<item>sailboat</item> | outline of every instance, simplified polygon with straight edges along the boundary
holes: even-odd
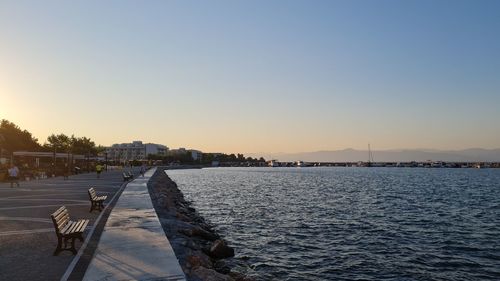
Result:
[[[373,153],[372,155],[370,144],[368,144],[368,160],[367,167],[372,167],[375,165],[371,162],[373,162]]]

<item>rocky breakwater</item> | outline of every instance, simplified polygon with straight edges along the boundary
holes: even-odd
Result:
[[[229,246],[225,240],[221,238],[205,220],[191,207],[191,203],[186,201],[182,193],[178,188],[176,183],[170,179],[164,171],[164,169],[158,168],[148,185],[148,187],[154,206],[164,230],[172,246],[182,268],[186,276],[188,281],[250,281],[255,279],[231,269],[231,260],[234,256],[234,249]]]

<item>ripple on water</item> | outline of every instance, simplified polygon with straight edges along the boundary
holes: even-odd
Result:
[[[250,272],[265,280],[500,280],[500,170],[454,169],[344,168],[218,168],[198,170],[172,170],[166,171],[197,209],[236,248],[237,257],[251,264]]]

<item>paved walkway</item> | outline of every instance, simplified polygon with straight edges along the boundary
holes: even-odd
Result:
[[[89,281],[104,280],[161,280],[178,281],[186,279],[172,248],[166,237],[152,203],[146,184],[157,169],[153,168],[147,172],[144,177],[140,177],[129,183],[118,200],[106,223],[94,256],[88,267],[83,280]]]
[[[97,179],[95,173],[75,175],[66,180],[60,177],[49,179],[20,182],[20,187],[10,188],[9,183],[0,183],[0,280],[60,280],[76,257],[66,250],[58,256],[52,256],[57,244],[57,238],[49,215],[63,205],[67,207],[72,218],[86,218],[91,220],[84,235],[86,239],[96,225],[99,217],[105,220],[97,211],[89,213],[90,205],[87,192],[88,188],[94,187],[98,194],[104,194],[108,195],[106,206],[123,184],[122,171],[109,171],[101,174],[101,178]],[[76,245],[78,249],[82,249],[82,243],[78,241]],[[94,235],[99,235],[97,230]]]

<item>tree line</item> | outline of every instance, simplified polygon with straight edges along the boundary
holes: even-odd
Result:
[[[95,142],[89,138],[85,137],[68,136],[64,134],[51,134],[43,144],[39,143],[38,139],[33,136],[29,131],[21,129],[19,126],[3,118],[0,122],[0,149],[2,154],[7,155],[17,151],[48,152],[60,152],[94,156],[105,148],[101,146],[96,146]]]
[[[263,163],[267,161],[262,157],[259,158],[245,157],[244,154],[234,154],[212,153],[203,153],[199,159],[193,159],[191,152],[186,152],[184,153],[176,153],[174,154],[170,153],[164,156],[160,155],[156,155],[148,154],[148,160],[159,160],[166,164],[170,163],[191,164],[202,164],[206,165],[216,161],[220,163]]]
[[[28,131],[22,129],[12,122],[2,118],[0,122],[0,155],[6,156],[11,154],[16,151],[45,152],[59,152],[84,155],[95,156],[100,152],[104,151],[105,147],[96,145],[90,138],[84,137],[75,137],[74,135],[68,136],[64,134],[51,134],[43,144]],[[211,164],[214,160],[223,163],[261,163],[267,161],[263,158],[258,158],[246,157],[242,154],[204,153],[202,154],[201,158],[196,160],[192,158],[191,152],[185,152],[187,153],[169,154],[165,156],[153,155],[148,155],[148,160],[160,160],[165,163],[169,163],[176,162],[184,164]]]

